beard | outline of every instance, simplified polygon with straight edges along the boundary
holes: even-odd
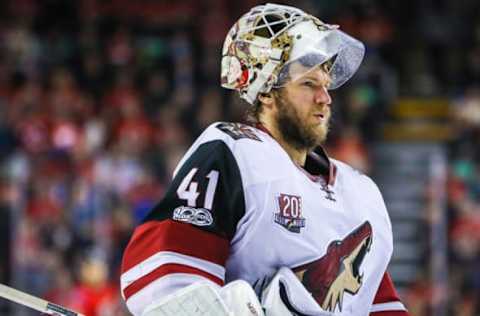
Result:
[[[276,126],[282,137],[288,144],[299,150],[305,150],[303,149],[311,150],[325,141],[327,136],[329,125],[328,123],[329,117],[324,127],[319,127],[317,124],[311,125],[304,123],[297,110],[292,104],[287,96],[280,94],[277,98],[278,113],[275,119]]]

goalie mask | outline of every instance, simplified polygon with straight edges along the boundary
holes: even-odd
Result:
[[[221,83],[222,87],[239,91],[241,97],[251,104],[255,102],[259,93],[267,93],[274,87],[280,87],[291,81],[295,80],[318,66],[327,63],[332,82],[328,89],[336,89],[352,77],[358,68],[364,56],[364,47],[362,43],[338,29],[338,26],[324,23],[317,18],[293,7],[273,4],[267,4],[254,7],[237,21],[228,33],[223,46],[221,68]],[[291,67],[295,63],[299,63],[300,67]]]

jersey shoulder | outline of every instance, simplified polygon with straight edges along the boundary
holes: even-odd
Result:
[[[278,172],[279,168],[283,168],[288,167],[284,164],[291,165],[291,161],[286,153],[275,140],[263,131],[252,126],[245,124],[233,122],[215,122],[205,129],[205,130],[197,139],[179,163],[177,170],[182,166],[185,161],[197,151],[199,147],[208,142],[217,141],[224,143],[233,156],[242,176],[245,185],[266,181],[271,178],[282,176]]]
[[[369,176],[356,169],[349,165],[344,162],[331,158],[329,158],[330,160],[335,166],[337,170],[337,177],[341,177],[342,181],[350,184],[361,185],[364,191],[373,193],[377,195],[381,195],[377,185],[375,183]]]
[[[391,225],[386,206],[381,192],[378,186],[371,177],[365,174],[345,163],[334,159],[330,159],[337,169],[336,177],[339,182],[343,183],[343,185],[354,188],[358,193],[362,199],[367,200],[370,204],[375,206],[374,209],[379,211],[378,215],[384,216],[387,227],[391,227]]]
[[[197,151],[199,147],[206,143],[213,142],[222,142],[233,152],[238,147],[238,143],[243,143],[248,139],[247,143],[252,142],[261,142],[260,138],[255,132],[254,128],[244,124],[229,122],[215,122],[208,126],[200,135],[191,146],[180,161],[174,172],[174,176],[184,163],[186,161]]]

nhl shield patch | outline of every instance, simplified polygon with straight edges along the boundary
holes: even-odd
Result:
[[[302,200],[300,196],[285,194],[280,194],[277,198],[278,208],[278,212],[274,214],[274,221],[288,230],[288,231],[296,233],[300,233],[301,228],[305,227],[305,218],[302,217]]]

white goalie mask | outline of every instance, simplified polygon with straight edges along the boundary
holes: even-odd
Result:
[[[336,89],[352,77],[360,65],[364,55],[364,46],[361,42],[341,31],[337,26],[324,23],[317,18],[299,9],[289,6],[273,4],[267,4],[254,7],[237,21],[230,30],[227,35],[223,46],[221,68],[221,83],[222,87],[239,91],[241,97],[251,104],[255,102],[259,93],[267,93],[274,87],[280,87],[312,70],[316,67],[327,62],[331,62],[328,67],[331,78],[331,85],[327,89]],[[302,67],[289,67],[294,63],[301,63]]]

